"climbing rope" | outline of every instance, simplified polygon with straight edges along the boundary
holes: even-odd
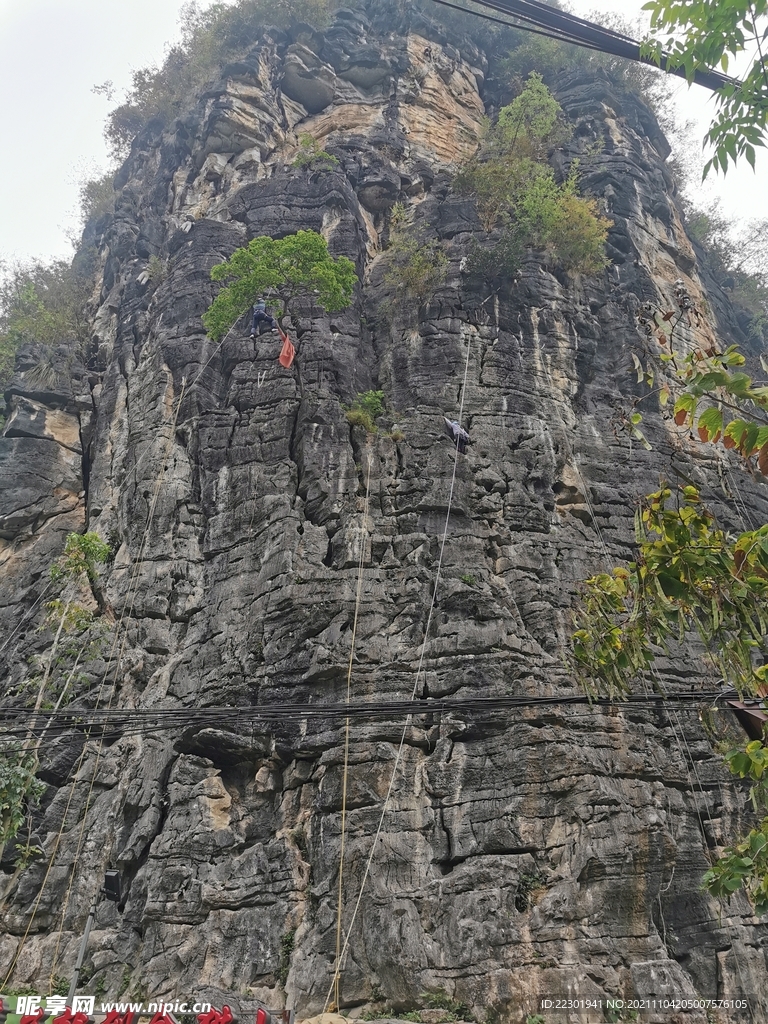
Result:
[[[405,739],[412,715],[409,713],[403,728],[388,788],[372,845],[366,864],[358,895],[340,954],[337,957],[335,973],[324,1004],[324,1013],[327,1008],[333,991],[338,992],[339,980],[350,939],[368,879],[372,863],[388,808],[402,755]],[[443,558],[451,514],[459,451],[456,445],[445,523],[432,594],[416,676],[410,700],[415,700],[425,655],[441,572]],[[467,353],[461,392],[458,422],[462,422],[466,386],[471,348],[471,339],[467,338]]]
[[[118,656],[114,663],[115,671],[113,682],[116,686],[117,675],[124,651],[127,633],[121,636],[124,619],[132,613],[138,586],[140,564],[147,543],[163,477],[174,438],[182,402],[199,384],[204,373],[242,318],[242,313],[210,354],[189,387],[185,377],[182,381],[182,386],[167,443],[166,452],[156,484],[145,528],[140,545],[122,612],[114,634],[112,646],[107,662],[107,667],[99,685],[95,708],[99,707],[110,664],[118,644],[122,640]],[[91,731],[83,745],[70,792],[52,853],[26,929],[16,951],[3,984],[6,987],[23,949],[33,923],[64,832],[68,813],[74,794],[77,774],[81,769]],[[87,815],[103,748],[104,732],[104,727],[100,738],[82,820],[80,833],[63,907],[49,982],[52,986],[61,941],[63,926],[84,838]],[[50,588],[50,582],[45,590],[5,641],[0,651],[4,649],[21,626],[43,599]],[[137,461],[133,468],[135,474],[143,462],[151,453],[151,447]],[[107,708],[111,708],[114,692],[114,684]]]
[[[121,613],[116,632],[116,639],[122,632],[120,648],[114,663],[114,673],[107,710],[111,708],[117,686],[118,673],[123,657],[128,634],[127,628],[122,629],[123,621],[131,618],[138,589],[138,580],[141,564],[149,539],[149,535],[157,503],[173,445],[179,413],[185,394],[187,382],[183,377],[180,393],[159,472],[157,477],[145,527],[134,565],[134,569],[128,594]],[[92,773],[81,822],[80,833],[62,909],[56,945],[53,958],[49,983],[52,987],[63,931],[63,927],[85,835],[88,813],[103,749],[105,731],[103,728],[99,739]],[[97,707],[100,701],[103,685],[110,672],[107,668],[102,679],[97,700]]]
[[[350,737],[350,718],[348,714],[345,719],[345,736],[342,791],[341,830],[336,935],[336,965],[334,973],[335,995],[335,1006],[339,1005],[340,960],[343,900],[343,877],[346,831],[346,817]],[[364,573],[364,569],[370,488],[371,456],[369,439],[367,452],[368,456],[366,491],[360,535],[360,552],[355,603],[346,686],[346,706],[351,704],[351,682],[355,649],[355,644]]]
[[[187,381],[183,380],[171,431],[166,443],[166,450],[156,484],[153,497],[125,603],[115,631],[111,650],[107,660],[107,667],[101,679],[95,703],[95,711],[99,708],[104,687],[118,643],[122,638],[122,645],[118,657],[115,661],[115,684],[125,644],[125,635],[121,636],[123,624],[126,614],[131,615],[138,585],[139,565],[146,544],[162,481],[175,434],[175,429]],[[83,763],[91,731],[90,729],[83,746],[64,813],[43,881],[37,895],[27,927],[9,968],[2,987],[6,986],[20,956],[33,923],[65,829],[69,809],[75,791],[77,775]],[[104,729],[102,733],[83,815],[78,843],[62,912],[60,928],[50,978],[52,984],[61,938],[61,931],[82,846],[87,816],[103,744]],[[108,710],[111,705],[111,696]]]

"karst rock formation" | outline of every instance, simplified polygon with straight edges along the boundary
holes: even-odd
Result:
[[[480,713],[429,712],[428,699],[579,694],[564,657],[577,581],[632,555],[635,503],[671,469],[718,494],[718,455],[698,449],[649,408],[644,426],[654,449],[632,442],[620,420],[638,387],[630,358],[648,347],[636,317],[646,300],[674,309],[674,282],[681,278],[713,337],[744,340],[724,294],[705,276],[683,226],[665,140],[650,110],[600,72],[562,70],[555,92],[576,132],[553,158],[562,173],[581,156],[581,189],[601,200],[610,219],[609,268],[594,277],[563,273],[531,250],[517,278],[488,283],[466,272],[465,256],[483,234],[472,202],[450,189],[456,168],[478,145],[485,115],[499,108],[487,56],[464,33],[385,4],[338,12],[326,29],[263,30],[249,52],[169,126],[147,125],[117,176],[115,214],[90,227],[85,240],[100,260],[89,354],[69,360],[57,384],[29,383],[33,354],[23,350],[7,394],[8,416],[0,446],[0,661],[6,705],[26,700],[55,637],[44,623],[49,571],[70,532],[96,531],[113,550],[87,597],[100,638],[82,656],[70,689],[73,707],[162,712],[161,726],[122,731],[52,730],[39,751],[44,793],[31,834],[43,851],[21,871],[6,848],[0,964],[16,988],[70,975],[90,904],[107,867],[122,872],[125,906],[102,902],[90,939],[83,990],[114,998],[199,997],[244,1013],[258,1001],[317,1014],[326,1004],[334,972],[344,753],[344,718],[289,713],[277,721],[189,718],[190,709],[343,703],[357,606],[351,689],[355,703],[409,700],[416,681],[426,709],[412,718],[340,978],[341,1008],[424,1006],[423,993],[444,994],[488,1021],[523,1021],[542,994],[749,998],[751,1011],[732,1011],[729,1021],[768,1019],[765,930],[741,895],[721,906],[700,888],[711,857],[745,825],[745,792],[733,784],[695,712],[553,705]],[[209,270],[256,235],[280,236],[311,228],[355,263],[361,283],[345,313],[300,315],[298,364],[282,368],[274,334],[250,340],[244,319],[219,347],[207,338],[200,319],[218,290]],[[384,714],[350,722],[342,936],[350,923],[405,724],[403,716]],[[385,272],[391,207],[403,203],[416,229],[444,244],[448,277],[428,301],[403,307]],[[390,418],[374,436],[348,422],[344,409],[361,391],[383,390]],[[335,167],[291,167],[303,131],[339,160]],[[670,691],[703,686],[698,661],[661,662]],[[474,446],[458,461],[442,426],[462,405]],[[745,503],[765,520],[768,510],[757,485],[742,484]],[[453,501],[436,593],[436,572],[450,494]],[[71,641],[61,648],[62,680],[76,659]],[[705,1022],[706,1011],[694,1009],[679,1020]]]

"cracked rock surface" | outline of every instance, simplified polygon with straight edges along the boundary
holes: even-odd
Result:
[[[119,174],[115,215],[100,228],[101,277],[92,355],[51,391],[34,390],[23,360],[7,397],[10,413],[0,445],[0,659],[5,701],[22,701],[54,641],[50,626],[41,631],[48,570],[70,531],[97,530],[115,556],[99,577],[99,608],[72,692],[74,704],[178,713],[173,727],[88,737],[83,729],[48,739],[40,757],[46,792],[32,828],[45,853],[20,872],[7,849],[0,965],[18,987],[70,974],[90,901],[106,866],[122,871],[125,911],[101,904],[85,964],[107,998],[200,998],[248,1012],[255,999],[319,1014],[333,979],[344,757],[343,720],[292,715],[277,723],[186,724],[186,709],[343,701],[362,563],[351,692],[355,701],[424,698],[424,711],[406,724],[402,755],[342,972],[342,1007],[407,1010],[432,991],[511,1022],[535,1011],[539,995],[749,998],[754,1020],[766,1017],[766,933],[742,896],[720,907],[699,884],[713,856],[745,826],[745,795],[728,777],[694,709],[646,711],[555,705],[473,716],[429,711],[429,697],[575,694],[562,657],[578,580],[631,556],[635,501],[673,471],[693,480],[736,528],[714,454],[698,450],[657,412],[645,414],[653,451],[638,450],[616,424],[634,395],[631,353],[648,358],[634,317],[646,300],[670,306],[678,277],[707,317],[698,332],[742,341],[727,299],[703,273],[683,227],[663,138],[649,110],[604,78],[561,77],[556,94],[577,130],[561,169],[597,138],[600,150],[582,169],[582,188],[603,200],[611,220],[608,270],[591,278],[562,274],[530,252],[516,281],[483,282],[460,269],[480,225],[470,202],[450,192],[451,174],[474,148],[498,98],[485,89],[488,56],[424,19],[404,28],[386,6],[372,16],[343,10],[327,31],[267,32],[191,110],[162,132],[146,128]],[[216,294],[209,269],[257,234],[281,236],[303,228],[323,232],[332,253],[354,260],[361,283],[347,312],[301,311],[297,364],[284,370],[272,335],[251,340],[244,322],[219,347],[206,339],[200,318]],[[350,923],[406,722],[395,717],[351,721],[343,922]],[[404,202],[416,227],[446,247],[449,275],[432,299],[394,314],[386,272],[389,210]],[[370,388],[386,393],[390,426],[371,436],[348,423],[343,406]],[[690,655],[661,665],[668,690],[708,688]],[[333,170],[291,168],[303,131],[340,161]],[[457,462],[441,421],[461,410],[474,444]],[[757,485],[741,482],[746,507],[766,521],[768,503]],[[167,268],[162,281],[141,279],[152,254]],[[442,574],[425,638],[439,560]],[[679,1018],[704,1024],[703,1010]]]

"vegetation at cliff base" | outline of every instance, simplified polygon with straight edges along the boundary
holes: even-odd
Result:
[[[353,262],[345,257],[331,258],[325,239],[315,231],[305,230],[278,240],[265,235],[251,240],[247,246],[236,250],[227,261],[212,268],[211,273],[212,280],[228,282],[218,295],[202,319],[211,339],[219,341],[261,294],[276,297],[282,304],[282,317],[287,313],[292,302],[298,297],[309,298],[329,312],[340,311],[350,306],[354,286],[358,280]]]
[[[496,123],[490,128],[478,153],[461,168],[454,181],[456,192],[474,197],[483,230],[489,233],[500,228],[501,236],[494,250],[493,260],[509,273],[514,270],[524,250],[529,247],[543,248],[552,260],[567,270],[584,273],[596,273],[607,264],[604,247],[610,222],[600,214],[595,200],[581,197],[578,192],[578,164],[573,164],[566,180],[559,184],[547,159],[549,152],[569,141],[571,130],[564,120],[561,107],[538,74],[532,73],[519,96],[501,110]],[[471,254],[472,269],[487,273],[479,246]]]

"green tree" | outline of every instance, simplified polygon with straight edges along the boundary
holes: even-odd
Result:
[[[749,53],[749,63],[740,83],[723,87],[717,94],[718,110],[705,139],[713,149],[713,157],[705,164],[704,175],[713,167],[725,174],[730,164],[743,157],[754,167],[756,147],[764,147],[768,141],[768,71],[766,43],[768,39],[768,0],[648,0],[643,9],[650,11],[652,36],[644,43],[644,53],[660,63],[662,50],[671,54],[671,65],[684,68],[690,82],[698,69],[717,69],[727,72],[736,59]]]
[[[300,146],[296,156],[291,166],[295,168],[307,168],[311,170],[332,170],[340,165],[338,159],[321,148],[320,143],[309,133],[302,133],[299,137]]]
[[[86,312],[86,302],[92,285],[91,276],[81,267],[59,259],[48,263],[37,260],[8,266],[0,266],[0,388],[6,384],[13,372],[16,353],[23,343],[37,342],[49,347],[61,343],[86,344],[89,336],[89,322]]]
[[[490,128],[478,154],[464,165],[453,180],[457,193],[474,196],[482,228],[488,233],[501,226],[502,238],[495,245],[490,260],[477,245],[469,252],[472,270],[487,274],[489,262],[505,273],[513,272],[525,247],[541,247],[566,270],[593,274],[606,265],[604,246],[610,222],[599,214],[596,201],[578,196],[577,180],[578,166],[575,161],[566,182],[558,183],[547,159],[549,152],[567,142],[572,134],[563,117],[561,108],[538,74],[533,73],[529,77],[520,95],[500,111],[497,123]]]
[[[313,231],[300,231],[278,240],[263,236],[251,240],[247,246],[236,250],[226,262],[212,267],[211,276],[214,280],[229,282],[219,293],[202,319],[211,338],[218,342],[261,294],[269,294],[276,297],[282,304],[281,318],[296,298],[309,296],[329,312],[342,310],[350,306],[354,285],[358,281],[353,262],[343,256],[334,259],[329,254],[325,238]]]
[[[768,218],[752,220],[743,225],[738,232],[734,233],[718,202],[704,208],[695,207],[691,202],[685,201],[686,225],[689,235],[701,244],[705,251],[705,262],[720,284],[730,292],[731,301],[750,315],[747,332],[752,339],[759,342],[768,342]]]
[[[32,747],[33,726],[31,725],[24,745],[13,744],[0,747],[0,847],[15,837],[25,821],[28,811],[36,805],[45,789],[45,785],[36,778],[40,741]],[[93,531],[83,534],[72,533],[67,538],[63,554],[51,568],[50,573],[52,583],[79,585],[84,579],[93,584],[98,565],[108,560],[110,548]],[[40,709],[53,666],[62,632],[82,623],[82,616],[73,615],[74,603],[71,597],[67,602],[53,601],[48,606],[58,620],[58,627],[38,691],[32,715]]]
[[[45,784],[36,778],[37,760],[33,753],[26,752],[17,745],[11,745],[0,751],[0,849],[7,842],[14,838],[24,823],[28,809],[36,805],[45,789]]]

